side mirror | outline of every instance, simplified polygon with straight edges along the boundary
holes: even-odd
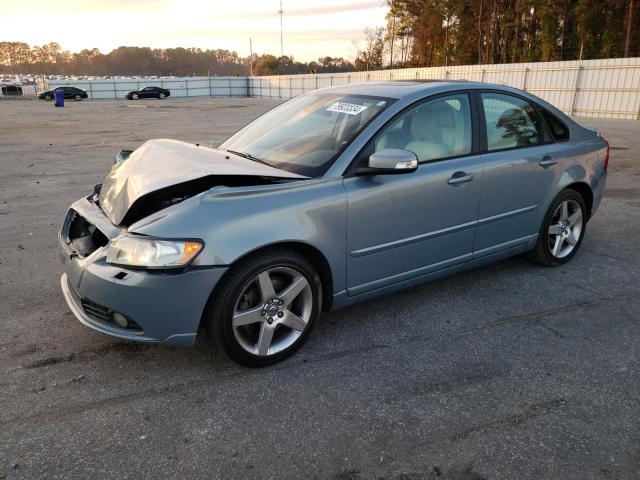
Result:
[[[120,150],[116,155],[114,164],[120,164],[126,161],[127,159],[133,152],[132,150]]]
[[[362,170],[360,173],[379,174],[401,174],[414,172],[418,167],[419,162],[415,154],[409,151],[400,149],[385,149],[373,154],[369,157],[368,168]]]

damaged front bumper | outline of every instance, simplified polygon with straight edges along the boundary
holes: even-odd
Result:
[[[109,240],[123,231],[111,223],[94,202],[83,198],[71,206],[58,239],[60,255],[65,271],[61,279],[61,288],[70,309],[81,323],[97,331],[126,340],[183,347],[193,346],[204,309],[212,290],[226,271],[225,267],[201,267],[189,269],[178,273],[155,273],[142,270],[131,270],[106,263],[106,245],[101,245],[104,241],[81,243],[87,250],[79,253],[68,233],[76,227],[72,224],[79,219],[101,234]],[[116,322],[125,317],[129,323]]]

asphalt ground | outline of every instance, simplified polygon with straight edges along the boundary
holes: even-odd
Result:
[[[172,138],[215,145],[239,127],[277,103],[268,99],[207,99],[67,102],[64,110],[39,101],[0,102],[0,478],[105,478],[414,479],[485,480],[504,479],[640,479],[640,122],[584,119],[582,123],[599,127],[613,145],[606,193],[599,211],[589,223],[581,250],[570,263],[560,268],[544,268],[517,257],[324,315],[309,342],[291,359],[272,367],[253,371],[231,363],[201,334],[195,348],[184,350],[125,343],[85,328],[68,311],[59,287],[60,267],[55,238],[68,205],[100,183],[119,148],[135,148],[149,138]]]

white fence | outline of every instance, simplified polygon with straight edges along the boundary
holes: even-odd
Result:
[[[548,101],[569,115],[602,118],[640,119],[640,58],[511,64],[454,66],[448,67],[418,68],[332,74],[249,77],[195,77],[176,79],[132,79],[80,81],[48,81],[48,88],[70,84],[87,90],[91,98],[123,98],[126,91],[152,86],[159,86],[170,89],[172,97],[221,96],[248,96],[268,98],[290,98],[305,92],[324,87],[378,80],[462,79],[508,85],[530,92]]]
[[[527,91],[551,103],[567,114],[586,117],[633,119],[640,119],[640,58],[512,64],[480,65],[401,69],[333,74],[251,77],[249,96],[284,98],[289,98],[314,89],[330,86],[377,80],[406,80],[459,79],[508,85]]]

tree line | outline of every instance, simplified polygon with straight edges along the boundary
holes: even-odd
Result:
[[[202,76],[213,75],[248,75],[251,71],[255,75],[293,74],[315,72],[320,73],[354,71],[355,67],[352,63],[340,57],[324,57],[308,63],[300,62],[289,56],[277,57],[270,55],[254,55],[250,57],[241,57],[235,52],[221,49],[179,48],[153,49],[146,47],[118,47],[105,55],[95,48],[73,53],[62,49],[58,43],[53,42],[40,46],[32,46],[23,42],[0,42],[0,73],[79,75],[102,76],[151,75]]]
[[[387,28],[378,29],[368,36],[367,46],[374,52],[372,68],[379,68],[382,63],[381,49],[388,55],[386,66],[429,66],[510,63],[640,56],[640,0],[499,0],[388,0]]]

